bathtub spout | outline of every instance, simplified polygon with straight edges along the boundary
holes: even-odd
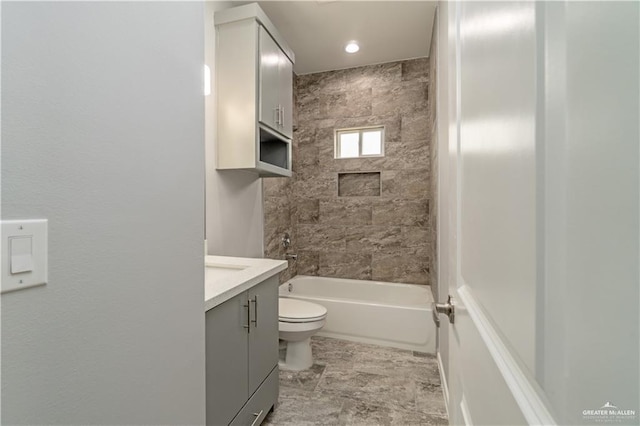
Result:
[[[291,254],[287,253],[286,255],[285,253],[285,259],[291,259],[295,261],[297,260],[298,255],[296,254]]]

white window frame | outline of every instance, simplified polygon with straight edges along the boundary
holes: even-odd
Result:
[[[367,158],[384,157],[385,153],[384,151],[385,141],[385,126],[371,126],[367,127],[362,127],[342,129],[336,129],[334,133],[334,159],[348,159]],[[370,131],[373,130],[381,130],[381,154],[363,155],[362,152],[362,148],[363,132]],[[340,142],[340,134],[354,133],[358,135],[358,157],[340,157],[339,155],[341,151]]]

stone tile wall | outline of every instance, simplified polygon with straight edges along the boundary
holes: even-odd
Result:
[[[293,226],[296,213],[293,203],[292,178],[263,178],[263,185],[264,221],[264,254],[266,258],[277,259],[285,259],[285,253],[296,253],[298,240],[295,227]],[[280,273],[280,283],[284,282],[297,274],[297,262],[293,260],[289,260],[289,268]],[[285,250],[281,241],[285,232],[289,234],[292,243],[290,248]]]
[[[298,238],[295,225],[298,211],[294,203],[293,184],[298,166],[298,138],[294,135],[292,143],[292,160],[293,178],[263,178],[263,199],[264,221],[263,225],[264,231],[264,254],[266,258],[277,259],[285,259],[286,252],[296,254]],[[297,261],[289,260],[289,267],[280,273],[280,283],[284,282],[297,274]],[[297,119],[296,101],[297,95],[297,83],[294,74],[294,108],[293,113],[294,129]],[[284,248],[281,241],[285,232],[290,235],[291,245],[288,249]]]
[[[293,170],[295,176],[290,179],[264,179],[265,211],[265,256],[283,259],[284,252],[279,245],[280,233],[289,228],[294,244],[291,250],[299,255],[298,260],[284,277],[297,274],[423,284],[430,283],[431,254],[429,209],[431,201],[431,158],[428,92],[429,88],[429,59],[422,58],[411,60],[300,76],[296,78]],[[385,125],[385,157],[363,159],[334,159],[334,129],[370,126]],[[339,173],[380,172],[380,196],[338,196]],[[357,178],[350,183],[357,184]]]

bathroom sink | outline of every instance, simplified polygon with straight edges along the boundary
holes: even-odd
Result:
[[[216,280],[224,277],[228,277],[244,270],[249,267],[246,265],[232,265],[212,264],[210,263],[206,265],[205,271],[206,279],[212,279]]]
[[[287,268],[287,262],[283,260],[278,260],[259,258],[251,258],[209,255],[205,255],[205,311],[211,309],[227,300]]]

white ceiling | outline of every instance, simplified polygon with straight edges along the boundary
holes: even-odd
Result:
[[[436,1],[259,1],[260,5],[289,45],[295,51],[296,59],[294,69],[297,74],[305,74],[428,56],[436,4]],[[360,51],[354,54],[345,54],[344,47],[349,40],[357,40],[360,45]]]

